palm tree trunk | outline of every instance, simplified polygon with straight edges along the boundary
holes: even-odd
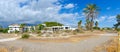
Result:
[[[94,25],[93,16],[91,20],[90,30],[93,31],[93,23]]]

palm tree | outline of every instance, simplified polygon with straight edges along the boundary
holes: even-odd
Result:
[[[81,19],[78,23],[78,29],[81,30],[81,27],[82,21]]]
[[[85,7],[83,11],[86,17],[87,18],[85,19],[90,21],[90,30],[94,29],[93,28],[94,20],[97,16],[98,14],[98,7],[94,4],[88,4],[86,8]]]
[[[86,23],[85,25],[87,30],[90,30],[90,22],[87,18]]]

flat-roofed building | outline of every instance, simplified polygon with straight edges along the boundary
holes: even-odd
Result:
[[[29,26],[27,25],[23,27],[23,30],[20,25],[21,24],[12,24],[8,26],[9,28],[8,33],[11,33],[16,31],[21,32],[25,31],[32,32],[30,31],[35,30],[35,26]]]

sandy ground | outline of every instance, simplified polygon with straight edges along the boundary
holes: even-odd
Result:
[[[107,41],[112,39],[111,36],[116,35],[118,34],[113,33],[112,35],[112,33],[107,34],[109,33],[105,34],[103,34],[108,36],[104,36],[102,35],[98,37],[99,36],[90,37],[86,39],[80,40],[76,40],[78,41],[74,43],[72,42],[63,42],[59,43],[53,42],[42,42],[34,41],[36,42],[24,40],[19,40],[7,42],[0,43],[0,45],[3,44],[3,45],[7,45],[16,47],[20,47],[23,48],[24,52],[93,52],[93,50],[95,47],[100,45]],[[111,35],[109,36],[108,37],[109,34]]]
[[[12,34],[4,33],[0,33],[0,39],[10,38],[15,37],[17,36],[14,36],[18,34]]]

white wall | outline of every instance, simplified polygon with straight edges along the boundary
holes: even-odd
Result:
[[[18,31],[20,31],[20,25],[10,25],[9,28],[8,33]]]

